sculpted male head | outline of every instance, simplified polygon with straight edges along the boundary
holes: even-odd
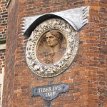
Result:
[[[66,42],[63,34],[58,30],[50,30],[46,32],[42,35],[42,36],[38,44],[37,53],[38,58],[42,63],[47,64],[52,64],[56,62],[61,59],[61,58],[64,54],[66,49],[64,48],[67,48],[63,45],[66,45]]]
[[[53,47],[57,45],[61,45],[61,44],[63,37],[61,33],[57,30],[52,30],[48,31],[45,35],[46,35],[45,38],[46,36],[46,41],[48,45],[48,46]]]

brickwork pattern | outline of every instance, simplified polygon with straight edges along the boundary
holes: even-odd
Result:
[[[7,2],[4,0],[0,0],[0,40],[1,38],[5,39],[6,38],[7,24],[7,15],[8,17],[7,8],[6,9]]]
[[[5,56],[6,60],[7,65],[6,63],[5,68],[5,75],[4,79],[5,83],[4,81],[3,99],[5,99],[5,103],[6,101],[5,105],[3,101],[3,107],[12,107],[12,102],[11,102],[13,99],[13,90],[14,74],[14,61],[15,63],[14,58],[15,54],[14,50],[16,49],[17,43],[15,38],[17,34],[16,33],[16,28],[15,28],[17,25],[16,19],[17,17],[17,5],[13,4],[16,2],[14,0],[11,7],[11,9],[14,11],[10,12],[11,13],[7,16],[12,18],[9,18],[8,23],[8,28],[11,28],[11,30],[7,30],[7,34],[8,34],[6,38],[9,42],[6,42],[6,52],[7,56]],[[4,89],[6,88],[7,90]],[[7,95],[9,96],[4,96]],[[13,9],[14,8],[16,9]]]
[[[8,3],[4,0],[0,0],[0,48],[1,46],[0,51],[0,75],[2,76],[5,76],[1,74],[4,74],[5,60],[5,49],[1,47],[4,46],[1,44],[5,44],[6,40],[7,30],[7,19],[8,15],[6,6],[7,4]],[[3,85],[2,80],[3,82],[2,78],[4,77],[1,78],[0,76],[0,107],[2,107],[2,89]]]
[[[48,84],[67,83],[71,86],[69,92],[62,94],[56,99],[52,101],[52,106],[55,107],[107,107],[107,99],[106,94],[107,82],[107,72],[106,74],[107,68],[107,42],[106,27],[107,25],[106,20],[107,16],[106,14],[107,10],[106,8],[107,4],[106,0],[50,0],[21,0],[17,1],[15,0],[10,4],[9,11],[9,25],[7,41],[6,62],[6,71],[4,89],[3,103],[3,107],[42,107],[46,104],[45,103],[42,98],[38,97],[34,98],[31,97],[31,91],[32,87],[47,85]],[[25,49],[27,38],[23,36],[21,31],[22,23],[22,18],[26,16],[36,15],[51,12],[59,11],[87,5],[90,6],[90,11],[89,24],[88,24],[79,32],[80,40],[79,49],[75,59],[74,60],[72,64],[67,71],[60,75],[56,77],[52,78],[42,78],[35,75],[31,72],[26,63],[25,56]],[[14,31],[11,32],[11,31],[14,27]]]
[[[107,84],[107,72],[106,74],[107,70],[107,32],[106,34],[107,28],[106,30],[107,24],[106,20],[107,18],[107,14],[106,16],[107,8],[106,10],[107,5],[107,1],[105,0],[101,0],[98,4],[98,6],[96,8],[92,7],[92,11],[94,12],[91,13],[93,17],[91,18],[91,22],[93,26],[92,27],[94,28],[92,33],[90,34],[92,35],[96,35],[93,37],[96,37],[95,41],[92,42],[96,47],[93,48],[93,51],[95,51],[93,57],[93,62],[94,60],[93,68],[92,66],[89,70],[89,78],[90,76],[89,85],[89,98],[90,106],[88,107],[92,107],[91,104],[95,105],[97,107],[107,107],[107,88],[106,90]],[[96,48],[96,52],[95,50]]]

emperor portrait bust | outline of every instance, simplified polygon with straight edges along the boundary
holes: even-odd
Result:
[[[25,34],[29,36],[26,46],[26,61],[31,71],[39,76],[44,77],[53,77],[58,75],[65,71],[71,64],[77,53],[78,48],[79,44],[79,37],[78,33],[79,29],[87,23],[88,23],[87,17],[88,11],[87,13],[88,9],[87,7],[82,8],[67,10],[62,12],[58,12],[49,14],[46,14],[42,16],[37,16],[32,18],[36,18],[36,20],[28,27],[25,31]],[[77,15],[76,15],[73,13],[77,11]],[[83,15],[79,14],[83,12]],[[77,16],[81,16],[80,19]],[[24,21],[26,22],[29,18]],[[78,18],[77,21],[75,21],[76,19],[77,18]],[[66,13],[66,16],[63,15]],[[74,18],[75,15],[76,18]]]

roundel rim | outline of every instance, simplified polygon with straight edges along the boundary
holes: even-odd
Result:
[[[76,31],[73,29],[71,25],[64,20],[62,19],[57,18],[54,18],[46,20],[45,21],[41,23],[36,27],[31,35],[28,40],[26,46],[26,59],[28,66],[31,70],[31,71],[39,76],[44,77],[53,77],[58,75],[64,72],[71,64],[73,60],[76,55],[78,48],[79,40],[79,36],[78,36]],[[57,62],[51,65],[45,65],[41,63],[40,62],[35,55],[35,44],[36,46],[38,42],[43,33],[51,29],[57,29],[62,32],[67,40],[67,47],[66,52],[62,58]],[[44,29],[44,26],[47,26],[48,29]]]

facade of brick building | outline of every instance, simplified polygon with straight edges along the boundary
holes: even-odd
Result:
[[[4,75],[5,61],[5,57],[6,43],[7,28],[7,20],[8,14],[7,9],[8,1],[4,0],[0,0],[0,107],[2,107],[2,101],[3,89]]]
[[[5,61],[5,68],[3,90],[3,99],[2,106],[5,107],[42,107],[46,106],[46,102],[40,97],[32,97],[32,87],[43,86],[50,84],[48,83],[56,84],[65,83],[69,84],[69,91],[61,94],[51,102],[51,107],[107,107],[107,50],[107,13],[107,0],[11,0],[8,6],[8,28],[7,25],[7,10],[5,18],[1,19],[0,20],[4,20],[3,22],[5,25],[2,24],[2,21],[0,27],[1,32],[0,38],[6,38],[6,55],[4,55],[5,49],[0,50],[1,56],[0,56],[2,60],[3,60],[1,70],[4,66],[4,59]],[[25,56],[26,45],[28,38],[25,34],[24,36],[23,28],[24,18],[29,16],[40,15],[46,13],[63,11],[64,10],[78,8],[82,6],[90,6],[89,11],[89,15],[88,19],[90,21],[78,32],[79,36],[79,46],[78,51],[72,63],[68,69],[60,75],[50,78],[43,78],[32,73],[27,64]],[[6,36],[5,30],[8,34]],[[4,23],[6,19],[6,24]],[[3,31],[1,30],[3,26]],[[2,5],[2,1],[0,4]]]

